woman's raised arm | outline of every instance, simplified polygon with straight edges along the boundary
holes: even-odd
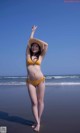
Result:
[[[34,34],[37,28],[38,27],[34,25],[33,27],[32,25],[32,29],[30,37],[31,38],[35,37],[34,36]],[[27,45],[26,52],[26,56],[29,56],[30,54],[29,45]]]
[[[38,27],[34,25],[33,27],[32,25],[32,31],[30,37],[31,38],[35,37],[34,36],[34,34],[37,28]]]
[[[48,48],[48,44],[45,42],[43,42],[43,46],[44,44],[43,49],[41,53],[41,55],[43,58],[46,53]]]

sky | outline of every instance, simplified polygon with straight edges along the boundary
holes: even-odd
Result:
[[[66,0],[36,0],[0,0],[0,76],[25,76],[27,75],[26,64],[26,51],[27,43],[29,39],[31,33],[31,29],[33,25],[39,26],[38,27],[33,37],[38,38],[48,43],[48,50],[45,56],[41,65],[41,69],[44,74],[47,75],[61,75],[76,74],[80,74],[80,2],[76,0],[70,0],[72,1]]]

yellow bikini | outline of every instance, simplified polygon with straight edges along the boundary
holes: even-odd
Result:
[[[45,81],[45,77],[41,77],[40,79],[36,80],[32,80],[28,78],[27,77],[26,83],[29,83],[35,86],[39,85],[42,81]],[[41,63],[41,62],[38,58],[35,62],[30,59],[32,58],[28,58],[27,61],[27,65],[40,65]]]
[[[26,83],[30,83],[35,86],[39,85],[42,81],[45,81],[45,77],[41,77],[40,79],[36,80],[31,80],[27,78]]]
[[[41,63],[39,59],[38,58],[35,62],[30,58],[28,58],[27,61],[27,65],[40,65]]]

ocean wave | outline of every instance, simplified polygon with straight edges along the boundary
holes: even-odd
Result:
[[[26,85],[26,82],[7,82],[3,83],[4,82],[0,83],[0,85]]]
[[[45,78],[49,80],[52,79],[63,79],[70,78],[74,79],[75,78],[79,78],[80,80],[80,75],[45,75]],[[0,76],[0,80],[3,79],[26,79],[28,77],[26,76]]]
[[[80,82],[66,82],[54,83],[49,82],[49,84],[47,81],[46,86],[61,86],[74,85],[80,85]]]
[[[68,76],[65,75],[63,76],[46,76],[46,79],[62,79],[71,78],[69,79],[73,78],[71,79],[76,78],[80,78],[80,75],[69,75],[71,76],[67,75]]]
[[[80,82],[57,82],[59,83],[55,82],[46,82],[45,85],[48,86],[63,86],[67,85],[65,86],[70,85],[80,85]],[[7,82],[3,83],[4,82],[0,83],[0,85],[5,85],[3,86],[8,85],[26,85],[26,82]]]
[[[17,79],[21,78],[22,79],[27,77],[24,76],[4,76],[0,77],[0,79]]]

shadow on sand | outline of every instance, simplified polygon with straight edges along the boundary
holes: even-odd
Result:
[[[33,126],[31,125],[35,123],[34,122],[29,120],[27,120],[23,118],[16,116],[9,116],[9,114],[5,112],[0,111],[0,119],[7,120],[7,121],[19,123],[24,125],[31,126]]]

